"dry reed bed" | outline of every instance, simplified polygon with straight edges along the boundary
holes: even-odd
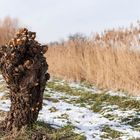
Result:
[[[106,88],[116,90],[121,90],[127,92],[131,94],[140,95],[140,50],[139,52],[140,46],[140,42],[139,37],[140,29],[138,25],[137,27],[133,27],[126,29],[121,28],[117,30],[106,31],[102,34],[96,34],[96,35],[86,39],[79,39],[75,38],[71,40],[66,41],[62,43],[56,44],[50,46],[46,55],[49,66],[49,72],[54,76],[64,78],[68,80],[81,81],[86,81],[91,83],[102,88]]]
[[[12,38],[13,38],[13,37],[15,33],[18,28],[19,24],[18,26],[18,21],[19,20],[15,19],[9,17],[7,17],[2,20],[0,20],[0,45],[4,45],[6,43]]]

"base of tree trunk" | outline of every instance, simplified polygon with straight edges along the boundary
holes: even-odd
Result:
[[[45,57],[43,55],[47,50],[47,46],[39,44],[38,42],[34,40],[36,36],[34,32],[31,32],[24,28],[25,29],[22,29],[17,33],[15,38],[10,41],[7,45],[1,47],[0,54],[0,60],[1,64],[0,69],[1,67],[2,74],[7,83],[10,90],[10,94],[11,106],[7,116],[3,124],[3,129],[7,131],[11,131],[14,127],[15,128],[19,130],[22,126],[29,125],[33,123],[37,120],[40,109],[41,111],[43,99],[43,94],[46,84],[46,83],[49,78],[49,74],[47,73],[48,67]]]

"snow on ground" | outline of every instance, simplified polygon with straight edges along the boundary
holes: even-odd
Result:
[[[131,137],[135,137],[136,139],[139,135],[140,137],[140,132],[133,131],[130,126],[125,125],[121,125],[119,122],[115,121],[111,121],[101,115],[97,113],[95,113],[84,107],[79,107],[62,101],[55,103],[48,101],[44,101],[45,105],[41,111],[39,117],[39,119],[43,120],[55,126],[56,125],[57,127],[61,127],[67,124],[71,124],[76,127],[75,131],[78,132],[79,132],[85,135],[87,139],[88,140],[96,139],[97,140],[101,139],[101,137],[99,137],[103,134],[102,130],[103,126],[107,125],[114,129],[124,133],[126,133],[126,135],[122,137],[125,140]],[[50,108],[55,108],[56,110],[55,112],[51,112]]]
[[[77,105],[75,105],[59,100],[59,102],[52,102],[44,101],[44,103],[48,105],[44,106],[43,105],[43,110],[41,112],[40,117],[41,119],[46,121],[53,125],[59,126],[63,126],[67,124],[71,124],[76,127],[75,131],[84,134],[87,138],[87,140],[91,140],[93,139],[97,140],[102,138],[100,137],[103,133],[102,130],[105,125],[107,125],[116,130],[124,133],[121,139],[127,140],[127,139],[140,137],[140,132],[134,131],[129,125],[125,125],[121,124],[119,120],[112,121],[102,116],[106,114],[103,113],[106,113],[116,115],[121,118],[122,117],[126,117],[133,114],[137,113],[135,110],[125,111],[124,112],[118,109],[111,112],[102,112],[103,115],[99,114],[100,113],[95,113],[90,110],[86,107],[79,107],[77,103]],[[66,95],[64,93],[56,92],[51,91],[51,93],[49,93],[50,90],[48,90],[49,96],[50,94],[53,99],[54,98],[56,97],[59,99],[64,96],[69,97],[68,100],[72,99],[72,96]],[[51,108],[55,108],[55,112],[51,112]],[[117,108],[117,106],[108,106],[110,109],[114,107]],[[46,117],[44,113],[44,111],[47,115]],[[47,109],[47,113],[45,112]],[[50,119],[51,117],[51,121]]]
[[[82,107],[78,104],[71,102],[71,100],[79,98],[79,96],[74,96],[63,93],[62,92],[54,91],[48,88],[46,88],[45,95],[50,95],[44,97],[43,107],[39,114],[39,116],[38,120],[42,120],[48,123],[57,128],[62,127],[66,125],[71,125],[75,127],[75,132],[82,134],[86,136],[87,140],[91,140],[110,139],[112,138],[102,138],[102,137],[106,132],[102,131],[105,126],[108,126],[113,130],[120,132],[121,134],[119,139],[124,140],[136,138],[140,138],[140,131],[137,131],[133,129],[133,127],[128,124],[125,124],[121,123],[120,119],[128,117],[131,115],[139,114],[138,115],[137,117],[140,117],[140,115],[135,109],[133,110],[129,110],[123,111],[120,109],[115,105],[107,105],[103,107],[104,111],[96,113],[89,109],[89,105]],[[10,101],[5,99],[1,99],[4,94],[3,92],[0,92],[0,110],[7,111],[9,110],[10,105]],[[84,88],[84,90],[101,93],[101,91],[96,88],[89,88],[85,86],[85,87],[79,84],[70,83],[69,86],[75,88],[80,89]],[[110,120],[109,118],[105,117],[107,115],[112,115],[117,116],[116,119]],[[117,96],[116,95],[118,94],[111,92],[108,93],[108,94]],[[63,81],[58,81],[58,85],[59,84],[63,85]],[[49,100],[47,99],[52,99],[51,98],[56,100]],[[125,96],[123,95],[118,95],[121,96]]]
[[[84,107],[75,106],[75,105],[61,101],[57,102],[55,102],[44,100],[44,104],[42,109],[40,112],[39,116],[39,120],[42,120],[50,124],[55,127],[60,127],[64,126],[68,124],[75,126],[75,132],[82,134],[83,134],[86,136],[87,140],[92,140],[92,139],[96,140],[100,140],[102,138],[100,137],[104,132],[103,133],[102,130],[103,126],[107,125],[114,129],[124,133],[126,133],[127,134],[123,136],[122,139],[126,140],[132,137],[136,139],[139,135],[140,137],[140,132],[134,131],[132,130],[130,126],[125,125],[121,125],[119,122],[115,121],[111,121],[101,115],[97,113],[95,113]],[[0,101],[0,110],[7,111],[9,110],[10,102],[7,100],[3,100],[5,101]],[[55,108],[55,111],[51,110],[51,109]],[[131,111],[127,113],[134,113]]]
[[[94,86],[83,84],[85,83],[80,84],[82,83],[70,82],[65,82],[67,81],[63,80],[56,79],[55,84],[62,85],[63,85],[66,83],[64,82],[68,83],[68,84],[70,87],[82,90],[88,91],[94,93],[92,94],[96,93],[100,93],[98,94],[105,92],[105,94],[110,94],[108,95],[115,96],[125,97],[129,96],[124,93],[120,91],[115,91],[106,89],[102,90],[104,89],[100,89]],[[140,100],[140,96],[135,97],[135,96],[130,97],[133,99]],[[50,82],[54,80],[52,79],[49,80]]]
[[[99,139],[100,135],[100,126],[105,125],[103,124],[108,124],[110,123],[109,120],[96,113],[94,113],[86,108],[82,107],[78,107],[68,103],[61,101],[57,103],[50,102],[46,101],[44,101],[46,104],[46,106],[43,106],[43,108],[41,112],[40,111],[39,119],[44,120],[48,122],[53,125],[62,126],[66,125],[67,123],[70,124],[71,124],[76,127],[76,131],[84,134],[87,138],[89,140],[93,139],[93,137],[95,137]],[[48,109],[53,108],[51,107],[55,107],[57,111],[53,113]]]

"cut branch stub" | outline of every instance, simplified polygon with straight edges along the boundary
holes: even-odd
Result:
[[[12,39],[9,43],[5,45],[0,48],[0,66],[2,74],[10,90],[10,94],[11,106],[7,116],[4,122],[4,129],[7,130],[11,130],[16,127],[18,129],[25,125],[31,124],[37,120],[38,115],[39,111],[42,107],[43,94],[46,84],[46,82],[49,78],[49,74],[47,73],[48,67],[46,60],[46,59],[43,55],[47,50],[47,45],[42,45],[35,40],[36,34],[37,33],[29,31],[25,28],[20,30],[19,31],[16,35],[16,37]]]

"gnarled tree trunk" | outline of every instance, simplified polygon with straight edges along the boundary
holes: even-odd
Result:
[[[15,38],[10,41],[9,43],[4,46],[1,47],[0,54],[0,61],[1,63],[0,67],[2,72],[2,74],[7,83],[10,90],[10,94],[11,106],[7,116],[4,122],[4,129],[9,131],[16,127],[19,130],[22,126],[27,125],[34,123],[37,119],[40,109],[42,108],[43,94],[45,88],[46,82],[49,78],[49,74],[47,72],[48,66],[45,58],[43,55],[47,50],[47,46],[39,44],[35,39],[36,35],[34,32],[30,32],[25,28],[23,29],[22,29],[17,33]]]

